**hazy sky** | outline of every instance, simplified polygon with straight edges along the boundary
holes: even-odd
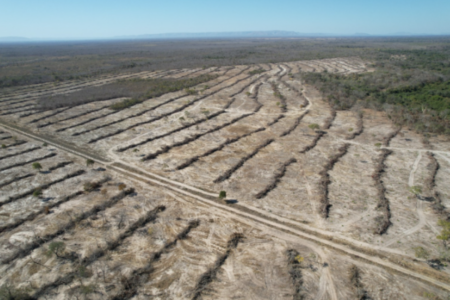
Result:
[[[161,33],[283,30],[312,33],[352,34],[357,33],[380,34],[391,34],[401,32],[439,34],[450,34],[450,0],[338,0],[279,0],[275,1],[259,0],[173,0],[169,1],[137,0],[77,0],[73,1],[61,0],[0,0],[0,36],[18,36],[32,38],[94,38]]]

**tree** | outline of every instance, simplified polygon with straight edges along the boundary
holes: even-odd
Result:
[[[41,164],[38,162],[36,162],[32,164],[32,168],[39,171],[39,173],[42,168]]]
[[[86,164],[89,168],[89,166],[93,166],[95,162],[95,161],[91,159],[87,159],[86,161]]]
[[[40,188],[38,188],[34,190],[33,195],[34,197],[39,198],[42,194],[42,189]]]
[[[219,195],[219,199],[223,199],[226,198],[226,191],[220,191]]]
[[[63,258],[62,255],[65,249],[65,243],[60,241],[54,241],[49,244],[47,254],[48,256],[52,256],[52,254],[54,254],[59,258]]]

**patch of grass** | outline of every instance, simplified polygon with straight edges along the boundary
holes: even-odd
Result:
[[[413,248],[415,252],[415,256],[418,258],[424,259],[428,259],[429,257],[429,252],[424,248],[420,246]]]
[[[308,128],[315,130],[320,128],[320,126],[318,124],[314,123],[307,126],[310,127]]]
[[[420,186],[411,186],[409,189],[410,192],[416,195],[421,194],[422,192],[422,187]]]
[[[254,70],[248,72],[249,75],[255,75],[260,74],[265,72],[265,70],[261,68]]]

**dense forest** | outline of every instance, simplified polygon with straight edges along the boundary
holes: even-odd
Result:
[[[0,43],[0,88],[11,87],[30,84],[88,78],[102,74],[110,74],[148,70],[166,70],[173,69],[256,64],[355,56],[373,60],[382,53],[388,56],[397,52],[419,49],[425,52],[433,48],[438,55],[441,48],[450,46],[450,38],[446,37],[398,38],[358,38],[297,38],[285,39],[281,38],[237,39],[170,40],[113,41],[69,42]],[[411,67],[421,67],[421,61],[410,61]]]
[[[419,132],[426,133],[441,133],[450,134],[450,43],[447,45],[433,46],[423,49],[378,49],[371,59],[374,71],[362,74],[344,75],[325,73],[301,73],[297,75],[304,79],[306,83],[314,85],[321,91],[332,106],[338,110],[355,109],[366,107],[386,111],[391,119],[398,125],[407,125]]]

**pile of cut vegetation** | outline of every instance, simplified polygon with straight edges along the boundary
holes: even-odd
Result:
[[[118,110],[124,109],[152,98],[158,97],[164,94],[190,88],[199,84],[210,81],[218,77],[215,75],[204,74],[196,77],[190,78],[175,79],[171,78],[143,79],[138,78],[134,79],[121,80],[100,86],[92,86],[72,93],[41,97],[38,102],[41,109],[53,109],[63,107],[71,107],[97,101],[103,101],[112,99],[125,97],[126,99],[111,106],[111,109]]]

